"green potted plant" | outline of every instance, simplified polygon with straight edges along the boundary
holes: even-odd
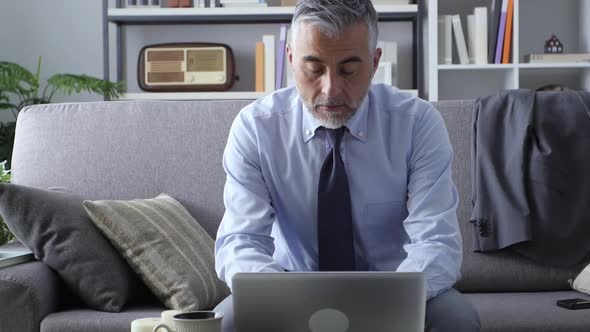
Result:
[[[14,237],[4,222],[2,218],[2,216],[0,216],[0,245],[2,245],[14,239]],[[6,162],[1,162],[0,165],[0,182],[7,183],[10,181],[10,171],[5,168],[5,166]]]
[[[50,103],[56,92],[61,92],[69,95],[73,93],[90,92],[105,96],[112,100],[119,97],[124,87],[124,82],[111,82],[86,75],[60,74],[52,75],[47,81],[42,91],[40,83],[41,57],[39,58],[35,74],[15,63],[0,60],[0,110],[6,110],[12,113],[14,120],[7,123],[0,123],[0,161],[7,160],[6,168],[10,169],[16,119],[19,111],[24,107],[29,105]]]

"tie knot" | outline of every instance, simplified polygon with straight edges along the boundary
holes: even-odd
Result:
[[[333,144],[334,148],[338,148],[339,147],[342,140],[342,138],[346,130],[346,129],[345,125],[341,127],[336,129],[332,129],[324,128],[325,131],[328,137]]]

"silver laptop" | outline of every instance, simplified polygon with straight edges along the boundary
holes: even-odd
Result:
[[[426,282],[423,273],[382,272],[280,272],[276,273],[237,273],[233,279],[233,301],[236,332],[384,332],[401,331],[405,332],[424,331],[426,296]]]

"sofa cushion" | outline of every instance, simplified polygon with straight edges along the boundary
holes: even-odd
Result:
[[[76,293],[90,308],[113,312],[121,311],[135,289],[133,285],[140,281],[119,254],[89,219],[82,206],[83,198],[71,193],[56,191],[49,191],[11,184],[0,184],[0,212],[9,228],[20,242],[27,246],[38,258],[56,271],[68,287]]]
[[[589,296],[573,291],[560,291],[556,292],[505,293],[478,293],[466,294],[467,299],[472,302],[479,314],[483,332],[491,331],[514,332],[529,332],[560,331],[577,332],[588,331],[590,324],[590,309],[570,310],[556,306],[556,300],[579,297],[589,299]]]
[[[154,199],[137,199],[129,201],[104,200],[98,201],[84,201],[84,206],[92,220],[114,244],[157,297],[170,308],[185,311],[206,309],[214,306],[229,294],[227,286],[217,278],[214,268],[214,241],[181,204],[167,194],[161,194]]]

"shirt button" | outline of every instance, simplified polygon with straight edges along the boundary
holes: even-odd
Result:
[[[307,135],[311,135],[311,130],[306,130],[305,133]]]
[[[359,131],[358,134],[360,137],[363,137],[364,135],[363,131]]]

